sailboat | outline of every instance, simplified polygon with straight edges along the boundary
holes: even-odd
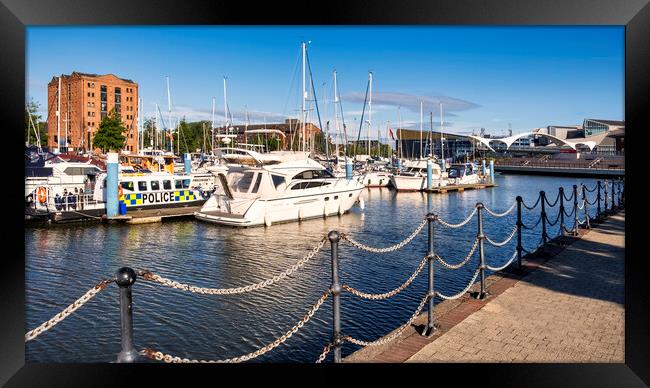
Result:
[[[368,81],[369,89],[369,98],[368,102],[369,110],[369,114],[367,122],[368,132],[368,136],[367,145],[368,155],[357,155],[357,157],[361,156],[364,158],[356,160],[363,160],[367,163],[366,168],[366,172],[363,177],[363,182],[366,187],[387,187],[390,183],[390,175],[381,164],[375,164],[370,154],[370,133],[372,125],[372,89],[373,73],[369,71],[369,77]],[[377,140],[379,148],[380,146],[379,134]]]

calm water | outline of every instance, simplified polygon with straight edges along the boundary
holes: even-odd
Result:
[[[437,213],[448,222],[459,223],[479,200],[496,212],[506,211],[520,194],[529,206],[534,204],[540,190],[545,190],[551,203],[555,200],[558,187],[563,186],[569,195],[573,184],[595,186],[594,179],[497,175],[498,188],[443,194],[401,193],[386,189],[364,190],[365,210],[355,206],[348,215],[249,229],[232,229],[191,220],[153,224],[120,226],[102,224],[30,227],[25,230],[26,258],[26,332],[49,319],[102,279],[109,277],[121,266],[150,270],[162,276],[204,287],[233,287],[255,283],[281,273],[306,254],[331,229],[342,231],[371,246],[387,246],[397,243],[410,233],[429,210]],[[141,280],[133,286],[135,343],[137,348],[150,347],[170,354],[193,359],[221,359],[243,355],[269,343],[287,331],[300,320],[331,282],[329,242],[306,266],[281,282],[253,293],[225,296],[200,295],[172,289]],[[26,345],[26,361],[31,362],[111,362],[120,350],[120,328],[118,289],[114,283],[70,317]],[[340,248],[341,282],[363,291],[379,294],[397,287],[411,275],[427,250],[426,227],[410,244],[396,252],[378,255],[361,252],[343,241]],[[381,301],[362,300],[344,292],[341,300],[342,334],[365,340],[374,340],[409,320],[427,289],[426,267],[405,291],[390,299]],[[330,297],[304,327],[283,345],[254,360],[258,362],[314,362],[331,336],[332,306]],[[447,261],[457,262],[466,256],[477,233],[476,218],[461,229],[446,229],[437,224],[435,231],[435,248]],[[477,251],[469,264],[457,271],[436,270],[436,289],[447,295],[461,291],[471,278],[479,259]],[[485,212],[485,233],[494,241],[503,241],[511,231],[517,217],[515,212],[498,220]],[[487,264],[498,266],[510,258],[517,244],[516,238],[499,250],[485,243]],[[531,251],[540,242],[541,222],[533,231],[524,230],[523,246]],[[524,210],[523,222],[531,226],[538,222],[540,206],[532,211]],[[343,356],[359,349],[356,345],[344,344]],[[557,217],[557,207],[547,210],[551,222]],[[559,224],[547,230],[552,237],[559,233]]]

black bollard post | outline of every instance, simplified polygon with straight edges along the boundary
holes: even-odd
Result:
[[[331,292],[333,299],[333,333],[334,355],[334,363],[341,363],[341,349],[340,326],[340,301],[341,287],[339,279],[338,266],[339,266],[338,247],[340,236],[339,232],[335,231],[330,231],[328,237],[331,243],[331,258],[332,280]]]
[[[478,232],[477,237],[479,240],[480,268],[480,292],[476,294],[476,299],[483,299],[486,297],[485,286],[485,270],[484,243],[483,220],[483,216],[482,211],[484,207],[482,203],[477,203],[478,215]]]
[[[560,236],[564,236],[565,231],[564,218],[564,191],[563,187],[559,187],[559,194],[560,206],[559,210],[560,218]]]
[[[434,322],[434,304],[435,300],[434,289],[434,252],[433,248],[434,238],[434,224],[437,217],[434,213],[427,214],[428,226],[428,250],[427,254],[428,258],[428,285],[429,287],[428,292],[430,296],[428,303],[428,321],[426,329],[422,331],[422,335],[427,336],[432,336],[436,329]]]
[[[540,191],[541,213],[542,230],[543,248],[547,242],[548,238],[547,232],[546,229],[546,217],[545,204],[546,200],[545,193],[544,191]]]
[[[521,271],[522,269],[522,262],[521,264],[522,256],[522,249],[523,251],[522,242],[522,225],[523,227],[522,218],[522,208],[521,210],[522,203],[522,199],[521,195],[516,197],[517,207],[517,246],[516,248],[517,252],[518,266],[518,270]],[[482,251],[481,254],[482,257]],[[481,228],[482,230],[482,225]]]
[[[138,278],[134,270],[128,267],[121,267],[115,274],[115,283],[119,286],[120,298],[121,334],[121,350],[117,357],[117,363],[132,363],[137,361],[138,353],[134,346],[133,339],[132,295],[132,291],[131,287]]]
[[[574,226],[572,231],[573,235],[579,235],[578,229],[579,225],[578,218],[578,208],[577,185],[573,185],[573,192],[574,212],[573,210],[574,216]]]
[[[597,211],[596,218],[600,219],[601,215],[601,180],[597,181],[597,187],[598,191],[597,192]]]

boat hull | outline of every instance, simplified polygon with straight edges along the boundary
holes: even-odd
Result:
[[[349,211],[358,200],[363,187],[344,190],[335,192],[308,194],[303,196],[271,199],[253,199],[245,212],[240,215],[221,211],[216,209],[212,210],[203,210],[195,213],[195,217],[200,220],[217,224],[238,227],[269,226],[275,223],[284,223],[343,214]]]

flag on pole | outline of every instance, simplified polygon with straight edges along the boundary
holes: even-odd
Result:
[[[392,128],[389,128],[389,135],[391,138],[391,139],[395,140],[394,134],[393,133]]]

